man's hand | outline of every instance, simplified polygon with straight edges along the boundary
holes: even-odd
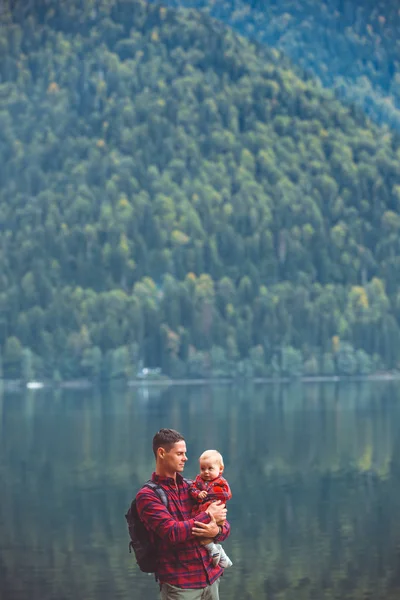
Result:
[[[210,504],[206,511],[206,513],[210,515],[212,521],[213,520],[214,520],[218,522],[226,520],[227,511],[226,506],[223,502],[219,501]]]
[[[213,519],[207,524],[201,522],[195,521],[195,527],[192,528],[192,533],[195,537],[214,538],[219,532],[219,528],[215,520]]]
[[[195,521],[195,526],[192,530],[192,534],[196,537],[213,538],[220,532],[218,524],[217,526],[217,521],[223,521],[226,519],[227,511],[225,504],[221,501],[217,501],[210,504],[210,505],[205,512],[210,516],[210,522],[206,524],[201,522]]]

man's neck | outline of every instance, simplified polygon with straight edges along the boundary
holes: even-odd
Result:
[[[165,478],[172,478],[175,482],[176,484],[176,476],[177,472],[176,471],[172,472],[167,471],[158,465],[156,465],[155,473],[160,477]]]

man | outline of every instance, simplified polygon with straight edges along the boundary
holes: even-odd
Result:
[[[214,502],[204,511],[197,514],[195,519],[191,518],[192,502],[189,492],[189,485],[180,474],[184,469],[187,460],[185,439],[177,431],[170,429],[162,429],[153,437],[153,450],[156,461],[156,468],[151,479],[164,489],[168,497],[168,510],[153,489],[144,487],[137,494],[137,510],[147,529],[152,533],[157,549],[157,578],[160,584],[161,600],[219,600],[219,579],[223,572],[221,566],[213,566],[212,559],[206,549],[199,542],[199,538],[212,538],[218,542],[225,540],[230,532],[230,526],[226,519],[226,508],[222,502]],[[224,521],[225,525],[219,527],[215,521]]]

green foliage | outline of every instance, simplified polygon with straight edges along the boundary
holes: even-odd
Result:
[[[341,344],[337,354],[337,367],[339,375],[355,375],[357,372],[357,361],[353,347],[349,343]]]
[[[22,351],[21,362],[21,376],[24,381],[28,381],[34,378],[34,374],[33,359],[31,350],[26,348]]]
[[[4,347],[4,352],[3,356],[5,373],[12,378],[18,377],[20,373],[22,357],[23,357],[23,349],[21,344],[19,340],[14,336],[10,336],[12,337],[7,338]]]
[[[322,2],[314,0],[272,2],[268,0],[223,0],[216,2],[209,0],[171,0],[169,4],[203,8],[205,12],[229,25],[243,35],[278,48],[304,69],[318,78],[324,86],[332,87],[340,97],[359,106],[378,122],[387,123],[399,130],[400,124],[400,88],[398,39],[400,27],[400,17],[397,3],[378,0],[367,0],[360,2],[329,0]],[[300,104],[303,113],[311,115],[315,107],[312,101],[301,99]],[[264,88],[269,98],[279,94],[272,81]],[[284,120],[280,118],[279,123],[283,124]]]
[[[303,369],[302,364],[302,359],[301,352],[290,346],[286,346],[282,348],[281,365],[281,371],[283,375],[293,378],[300,377],[302,374]]]
[[[75,0],[41,10],[33,2],[28,16],[9,7],[4,13],[5,25],[0,32],[0,227],[0,346],[6,377],[107,378],[134,377],[142,367],[157,368],[174,377],[253,377],[311,374],[366,374],[377,368],[398,368],[400,359],[399,301],[400,265],[399,229],[400,145],[395,136],[370,124],[310,81],[301,79],[276,51],[256,47],[194,11],[175,11],[139,1],[92,1],[90,10]]]

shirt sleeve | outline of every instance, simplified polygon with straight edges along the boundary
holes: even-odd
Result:
[[[215,492],[221,500],[227,501],[231,499],[232,498],[232,494],[230,488],[230,487],[226,479],[222,478],[220,479],[219,479],[214,488]]]
[[[203,488],[201,485],[201,479],[197,475],[194,481],[190,482],[188,490],[191,497],[193,499],[198,502],[199,502],[199,495],[202,490],[203,492]]]
[[[179,544],[194,537],[192,534],[192,530],[195,520],[204,523],[209,523],[210,519],[209,515],[203,511],[196,515],[196,517],[183,521],[179,521],[174,518],[155,493],[150,489],[143,489],[138,492],[136,499],[136,504],[139,516],[147,528],[153,532],[165,541],[173,545]]]
[[[188,490],[191,497],[192,498],[197,501],[198,499],[199,501],[199,495],[201,491],[193,484],[191,484]]]
[[[214,537],[214,542],[221,542],[227,539],[227,538],[230,534],[230,525],[228,521],[225,521],[223,525],[221,526],[220,527],[220,533],[216,534],[218,535]]]

